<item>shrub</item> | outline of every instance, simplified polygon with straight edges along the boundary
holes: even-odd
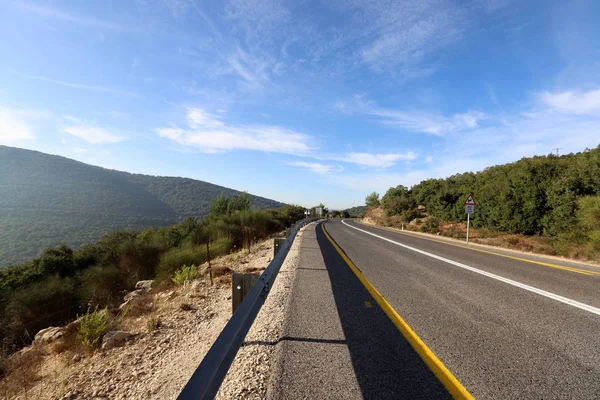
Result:
[[[2,327],[5,332],[5,339],[12,345],[29,343],[38,330],[64,323],[76,316],[78,309],[79,299],[76,293],[74,283],[71,278],[62,278],[57,275],[49,277],[43,281],[33,284],[12,293],[2,317]]]
[[[116,266],[94,266],[81,273],[80,278],[81,285],[80,288],[80,294],[83,304],[90,304],[94,307],[99,305],[102,306],[114,306],[122,300],[122,292],[126,290],[127,286],[123,280],[121,274]]]
[[[132,240],[122,244],[118,250],[120,256],[118,264],[119,271],[123,280],[127,287],[133,287],[135,283],[141,280],[151,279],[154,277],[156,267],[160,259],[160,250],[158,245],[154,245],[142,243],[137,243]]]
[[[187,282],[192,280],[196,277],[198,270],[196,266],[192,264],[193,265],[187,266],[185,265],[175,272],[174,276],[172,279],[173,282],[182,285]]]
[[[186,265],[202,265],[206,260],[206,250],[204,246],[191,246],[186,248],[176,248],[168,251],[162,255],[157,271],[157,280],[162,281],[167,280],[174,275],[177,270]]]
[[[81,317],[79,319],[80,324],[78,337],[83,345],[89,348],[97,348],[102,338],[110,328],[110,320],[107,308],[99,310],[97,305],[91,313],[90,309]]]
[[[153,332],[159,329],[162,323],[161,322],[160,318],[156,317],[152,317],[148,320],[147,324],[147,328],[149,332]]]
[[[425,232],[434,233],[438,231],[439,227],[439,220],[432,216],[430,216],[423,219],[423,223],[419,226],[419,230]]]

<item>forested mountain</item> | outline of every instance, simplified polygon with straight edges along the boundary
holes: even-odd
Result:
[[[227,197],[241,192],[205,182],[185,178],[148,176],[104,169],[61,157],[22,149],[0,146],[0,268],[34,257],[47,247],[63,244],[77,247],[98,239],[104,234],[115,229],[140,229],[152,226],[164,226],[177,223],[187,216],[200,216],[208,214],[213,199],[222,192]],[[267,208],[280,207],[282,203],[256,196],[248,195],[254,208]]]

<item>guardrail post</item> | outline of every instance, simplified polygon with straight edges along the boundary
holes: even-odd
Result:
[[[256,274],[250,273],[246,274],[242,273],[234,273],[232,276],[232,313],[236,313],[235,312],[254,284],[259,280],[260,274]]]
[[[274,241],[274,257],[277,255],[280,249],[286,241],[288,239],[284,238],[275,238]]]

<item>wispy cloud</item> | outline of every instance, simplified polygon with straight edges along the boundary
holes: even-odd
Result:
[[[288,23],[292,17],[290,10],[286,8],[281,0],[264,0],[258,1],[236,0],[228,0],[226,7],[226,17],[230,20],[236,22],[239,27],[245,30],[247,35],[252,36],[250,40],[257,39],[269,41],[278,38],[273,36],[274,31]]]
[[[380,153],[358,152],[352,152],[337,154],[333,153],[327,154],[313,154],[312,157],[321,160],[329,160],[358,165],[362,167],[373,168],[389,168],[397,164],[397,162],[402,160],[409,161],[415,160],[418,156],[416,152],[408,151],[403,153]]]
[[[364,12],[369,21],[367,25],[372,26],[372,39],[364,43],[359,53],[362,60],[376,71],[389,70],[399,70],[403,74],[409,76],[427,75],[433,71],[431,63],[423,64],[434,53],[454,42],[459,40],[466,26],[466,14],[461,8],[453,6],[443,1],[416,1],[388,3],[378,2],[364,2],[358,12]]]
[[[59,80],[49,78],[42,76],[25,76],[29,79],[51,83],[66,87],[82,90],[96,92],[114,94],[114,95],[137,98],[142,97],[138,94],[133,92],[126,91],[100,86],[88,85],[75,83]]]
[[[228,59],[229,71],[242,79],[242,86],[249,90],[256,90],[262,88],[269,80],[269,69],[272,61],[253,56],[242,49],[238,46],[234,54],[231,55]]]
[[[339,165],[331,165],[313,162],[289,162],[288,165],[300,167],[308,169],[313,172],[322,175],[326,175],[333,172],[341,172],[345,169]]]
[[[585,92],[579,91],[568,91],[552,93],[548,92],[543,92],[539,94],[540,100],[549,107],[563,113],[578,114],[600,114],[600,89]]]
[[[368,115],[379,117],[379,122],[385,126],[402,129],[407,131],[427,134],[439,136],[443,136],[449,133],[458,132],[477,128],[480,122],[486,118],[485,114],[479,111],[468,111],[464,113],[459,113],[447,116],[438,113],[416,110],[398,110],[380,107],[363,95],[356,95],[347,100],[339,100],[333,105],[337,110],[347,114],[357,114]]]
[[[387,126],[395,128],[400,128],[409,131],[440,136],[451,133],[477,128],[480,120],[485,117],[483,113],[475,111],[445,116],[439,114],[423,112],[414,112],[398,111],[386,109],[374,109],[369,112],[370,115],[374,115],[382,118],[381,123]]]
[[[413,152],[408,152],[401,154],[400,153],[384,154],[360,153],[355,152],[351,153],[347,153],[345,158],[347,162],[358,164],[363,166],[372,167],[387,168],[395,165],[398,160],[413,160],[417,158],[417,154]]]
[[[262,125],[248,125],[230,124],[200,108],[188,108],[186,116],[188,127],[182,128],[175,126],[158,128],[154,130],[159,136],[176,142],[182,145],[195,147],[207,152],[216,152],[238,150],[250,150],[300,155],[306,155],[311,149],[309,143],[313,140],[310,136],[288,129],[276,126]]]
[[[0,143],[11,144],[25,140],[30,140],[35,138],[35,137],[29,125],[25,121],[18,117],[18,113],[11,109],[0,106]]]
[[[127,140],[127,137],[123,134],[114,130],[107,129],[96,126],[71,115],[64,115],[63,117],[64,123],[61,129],[64,132],[79,138],[91,144],[105,144],[118,143]]]
[[[81,125],[76,126],[71,126],[62,128],[63,132],[70,134],[86,141],[91,144],[95,144],[118,143],[127,139],[123,136],[120,136],[100,127]]]
[[[36,4],[18,2],[17,6],[20,10],[37,15],[42,17],[55,19],[79,25],[88,28],[95,28],[109,30],[117,32],[133,31],[131,27],[126,26],[110,21],[95,17],[71,13],[54,8],[47,7]]]

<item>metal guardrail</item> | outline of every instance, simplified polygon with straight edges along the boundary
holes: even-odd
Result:
[[[257,315],[265,301],[278,273],[299,230],[305,225],[319,218],[308,218],[297,223],[281,248],[239,306],[185,386],[178,398],[180,400],[213,399],[216,395],[232,363]]]

